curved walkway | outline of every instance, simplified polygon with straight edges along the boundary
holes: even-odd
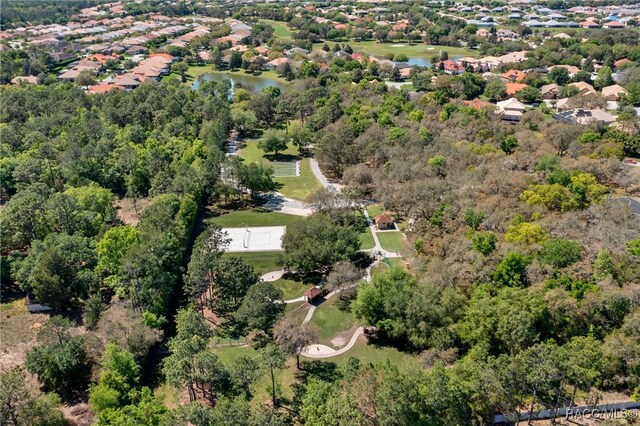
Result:
[[[364,327],[358,327],[355,331],[347,345],[337,350],[325,345],[319,344],[311,344],[302,349],[301,355],[307,358],[320,359],[334,357],[342,354],[350,350],[354,346],[357,341],[358,337],[364,333]],[[365,281],[370,282],[371,278],[371,271],[373,267],[379,263],[379,261],[375,261],[372,265],[367,268],[364,278]],[[311,319],[316,308],[315,304],[311,306],[302,324],[308,323]],[[324,299],[325,301],[341,291],[340,289],[330,292]],[[356,287],[358,283],[345,287],[344,290]],[[285,301],[285,303],[289,303],[289,301]]]
[[[320,359],[334,357],[342,354],[347,352],[354,346],[357,341],[358,337],[364,333],[364,327],[359,327],[354,333],[347,345],[340,349],[336,350],[325,345],[317,344],[313,344],[305,347],[301,353],[302,356],[309,358],[316,359]]]
[[[284,270],[275,270],[277,271],[272,271],[266,273],[260,277],[261,280],[267,282],[271,282],[279,280],[285,274]]]

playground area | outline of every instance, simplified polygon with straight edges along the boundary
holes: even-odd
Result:
[[[245,252],[270,251],[278,251],[282,250],[282,238],[286,231],[286,226],[276,226],[248,227],[244,227],[222,228],[231,240],[228,248],[226,251],[230,253]]]

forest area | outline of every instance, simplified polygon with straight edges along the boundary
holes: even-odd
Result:
[[[616,120],[611,126],[570,124],[553,119],[546,106],[526,107],[518,124],[507,122],[485,104],[506,98],[506,83],[468,71],[453,76],[436,67],[414,69],[401,86],[386,84],[399,77],[397,68],[352,58],[351,39],[303,14],[267,7],[254,14],[247,5],[235,5],[231,16],[278,20],[292,34],[278,39],[272,26],[256,22],[245,42],[254,49],[268,43],[277,55],[294,46],[310,47],[309,57],[266,71],[282,84],[258,90],[226,81],[194,81],[193,68],[261,75],[253,54],[229,53],[228,69],[216,37],[229,35],[231,27],[221,25],[189,46],[171,50],[186,59],[174,62],[159,81],[144,81],[136,88],[89,94],[82,85],[45,77],[51,60],[38,49],[2,51],[0,78],[7,81],[20,74],[43,75],[39,84],[0,85],[0,218],[2,302],[0,306],[0,425],[195,425],[308,426],[492,425],[496,415],[512,416],[539,410],[640,398],[640,220],[629,201],[640,195],[640,169],[622,160],[640,157],[640,122],[634,108],[640,100],[640,66],[622,68],[625,89]],[[612,64],[624,56],[639,61],[638,35],[630,31],[594,33],[591,42],[549,39],[512,68],[525,70],[539,65],[603,62],[596,86],[609,85]],[[478,42],[464,25],[428,10],[419,17],[415,4],[397,4],[389,13],[406,13],[413,30],[426,30],[426,42],[458,47],[459,40]],[[572,102],[603,104],[596,95],[578,99],[568,85],[590,79],[588,64],[570,79],[566,71],[530,72],[523,101],[539,101],[541,86],[557,82]],[[279,250],[231,251],[228,228],[241,229],[247,249],[253,225],[284,229]],[[88,2],[10,9],[11,22],[58,22]],[[477,42],[480,53],[497,55],[522,49],[522,43]],[[162,12],[180,17],[201,9],[182,2],[163,6]],[[331,357],[309,354],[339,336],[344,341]],[[154,12],[154,1],[126,4],[135,16]],[[388,214],[395,228],[378,232],[370,221]],[[308,213],[295,215],[271,204],[281,194],[289,207]],[[187,61],[209,48],[211,63]],[[26,313],[30,301],[48,308],[47,313]],[[325,59],[314,62],[314,41]],[[631,417],[607,425],[638,424]],[[314,287],[324,300],[312,303]],[[361,36],[373,33],[364,23]]]

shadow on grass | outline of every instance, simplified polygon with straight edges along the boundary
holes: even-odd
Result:
[[[287,154],[280,153],[276,154],[265,154],[264,157],[265,158],[270,161],[285,162],[292,162],[301,160],[302,158],[300,155],[296,154]]]
[[[295,375],[301,382],[306,383],[310,378],[314,378],[331,382],[340,379],[342,375],[336,363],[329,361],[314,360],[310,361],[301,360],[301,369],[296,371]]]

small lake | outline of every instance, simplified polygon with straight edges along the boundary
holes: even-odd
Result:
[[[282,83],[266,77],[256,76],[250,74],[236,73],[207,73],[197,77],[192,86],[192,89],[197,90],[201,83],[208,81],[220,81],[228,80],[231,85],[231,95],[232,95],[236,86],[237,86],[252,90],[259,91],[267,87],[278,87],[283,90],[287,87]]]
[[[429,56],[429,58],[425,57],[410,57],[407,63],[412,66],[417,66],[429,68],[433,65],[431,61]],[[449,59],[456,61],[463,57],[463,56],[458,55],[456,56],[449,56]],[[439,53],[434,51],[433,55],[439,55],[437,54]]]

